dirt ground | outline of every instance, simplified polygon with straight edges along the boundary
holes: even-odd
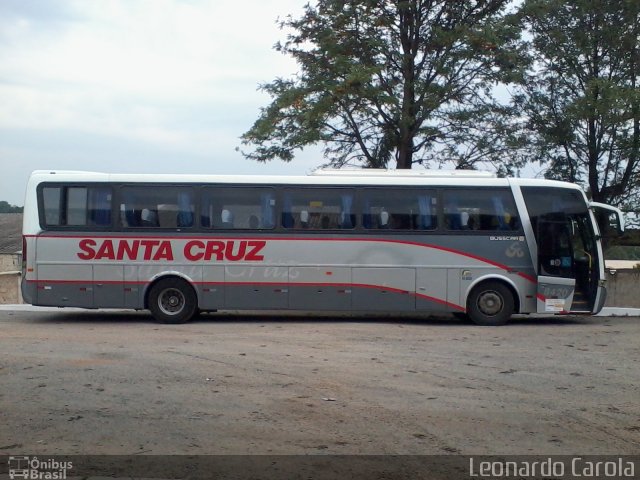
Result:
[[[504,327],[476,327],[451,318],[315,317],[221,313],[203,316],[190,324],[175,326],[157,325],[148,314],[128,312],[0,311],[0,454],[274,454],[400,454],[404,455],[447,454],[568,454],[638,454],[640,447],[640,321],[639,317],[519,319]]]

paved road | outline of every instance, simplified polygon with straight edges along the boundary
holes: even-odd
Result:
[[[505,327],[476,327],[448,318],[343,318],[226,314],[204,316],[190,324],[178,326],[158,325],[145,313],[73,311],[0,311],[0,454],[319,454],[638,454],[640,448],[640,319],[636,317],[606,318],[560,318],[517,320]]]

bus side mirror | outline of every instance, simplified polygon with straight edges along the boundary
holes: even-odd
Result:
[[[602,221],[599,225],[606,227],[608,231],[614,230],[619,235],[623,235],[625,227],[623,214],[621,210],[615,207],[609,205],[596,202],[590,202],[590,208],[596,213],[596,217],[600,219],[606,219],[606,222]],[[604,237],[605,233],[603,230],[602,234]]]
[[[621,212],[619,216],[613,212],[609,214],[609,226],[615,229],[618,235],[624,234],[624,219]]]

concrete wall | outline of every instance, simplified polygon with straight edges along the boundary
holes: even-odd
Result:
[[[4,272],[0,274],[0,304],[17,304],[24,303],[21,296],[20,287],[20,282],[21,276],[19,272]]]
[[[24,303],[21,296],[20,285],[21,276],[19,272],[21,268],[20,261],[20,256],[17,254],[0,254],[0,304],[15,304]]]
[[[611,269],[607,271],[607,296],[606,307],[612,307],[640,308],[640,269],[633,269],[617,270]]]
[[[20,261],[18,254],[0,254],[0,272],[19,271],[21,267],[19,263]]]

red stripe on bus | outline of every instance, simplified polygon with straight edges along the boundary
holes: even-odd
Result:
[[[415,295],[420,298],[423,298],[430,301],[455,309],[459,311],[465,312],[466,310],[465,308],[456,304],[451,303],[447,301],[423,294],[417,293]]]
[[[26,279],[27,284],[28,283],[45,284],[49,283],[72,284],[87,284],[87,283],[96,285],[107,284],[111,284],[115,285],[122,284],[138,284],[138,285],[151,283],[147,281],[114,281],[92,280],[69,280],[37,279],[39,280],[31,279]]]
[[[529,275],[522,272],[517,272],[517,275],[532,283],[537,284],[537,279],[534,277]]]

